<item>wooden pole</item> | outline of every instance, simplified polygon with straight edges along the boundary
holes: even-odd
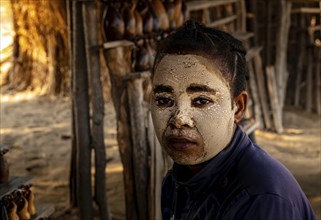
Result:
[[[91,91],[92,121],[91,125],[92,133],[92,144],[95,151],[95,188],[94,190],[95,194],[94,198],[99,210],[99,215],[101,220],[110,220],[107,202],[106,189],[105,183],[106,179],[105,171],[106,167],[106,155],[104,141],[104,101],[101,81],[100,80],[100,60],[99,51],[96,46],[98,45],[98,26],[97,3],[93,0],[83,5],[84,25],[85,40],[87,59],[88,70],[90,79]]]
[[[254,114],[254,118],[259,122],[261,127],[262,127],[262,115],[260,102],[259,97],[259,92],[257,86],[257,80],[255,79],[255,75],[253,65],[254,60],[250,60],[249,62],[248,60],[249,74],[249,82],[250,88],[253,104]]]
[[[287,68],[287,53],[289,34],[290,27],[291,21],[291,13],[292,3],[286,0],[281,0],[280,21],[277,38],[276,39],[276,51],[275,58],[276,56],[275,66],[276,78],[278,98],[280,108],[278,109],[282,112],[284,104],[286,89],[288,77],[289,74]],[[279,115],[283,116],[281,113]],[[282,122],[282,117],[281,120]]]
[[[89,220],[93,219],[92,197],[91,192],[91,144],[90,135],[89,112],[88,78],[87,69],[86,53],[84,35],[83,19],[81,3],[75,0],[73,0],[73,7],[72,16],[73,24],[73,71],[74,75],[73,92],[73,96],[75,107],[76,131],[77,159],[77,181],[78,189],[77,193],[80,216],[80,220]]]
[[[150,167],[150,179],[149,208],[150,212],[149,215],[149,219],[160,220],[162,219],[161,208],[161,193],[162,181],[167,172],[172,166],[173,161],[169,157],[163,150],[155,134],[154,127],[153,125],[150,110],[148,113],[148,140],[150,152],[150,159],[151,163]]]
[[[77,207],[78,205],[77,190],[77,160],[76,156],[77,156],[76,134],[76,128],[75,107],[75,103],[73,93],[71,95],[71,115],[72,113],[71,122],[72,131],[71,144],[71,158],[70,163],[69,184],[69,191],[70,201],[71,207]],[[73,88],[74,79],[75,75],[73,69],[73,58],[72,54],[73,51],[72,46],[74,41],[73,40],[73,32],[72,9],[73,5],[71,0],[66,1],[67,13],[68,26],[69,34],[69,54],[70,70],[71,75],[70,78],[70,82],[71,87],[69,88]]]
[[[265,20],[266,24],[266,28],[267,32],[266,35],[266,39],[265,43],[267,52],[266,51],[265,64],[267,65],[271,65],[272,63],[272,55],[271,55],[273,50],[272,49],[272,25],[272,11],[273,1],[266,1],[267,7],[266,14],[266,18]]]
[[[268,104],[266,96],[266,88],[265,84],[264,75],[262,64],[262,60],[260,54],[256,54],[254,57],[255,72],[258,86],[259,98],[261,102],[262,112],[264,123],[266,128],[269,129],[271,128],[270,115],[269,109],[268,108]]]
[[[305,106],[305,110],[310,113],[311,111],[312,113],[312,104],[313,86],[313,65],[313,48],[310,43],[309,46],[308,51],[307,55],[308,54],[307,60],[308,58],[307,67],[306,85],[306,94],[305,101],[306,99]]]
[[[321,75],[321,47],[317,47],[316,50],[317,50],[316,65],[315,71],[316,93],[316,97],[315,95],[316,101],[316,111],[318,115],[321,115]],[[321,2],[320,5],[321,7]]]
[[[272,66],[268,66],[266,67],[266,71],[268,86],[268,90],[270,98],[270,103],[272,111],[274,124],[275,128],[277,133],[281,133],[283,132],[283,128],[281,114],[282,113],[280,110],[281,107],[279,103],[277,89],[277,85],[276,80],[274,67]]]
[[[131,132],[133,160],[134,181],[135,187],[135,194],[138,211],[138,215],[140,220],[148,220],[148,203],[147,205],[148,197],[148,181],[149,183],[148,174],[149,171],[148,166],[148,150],[146,129],[147,123],[146,125],[147,119],[146,104],[143,99],[144,95],[143,86],[144,78],[137,78],[129,81],[127,89],[128,93],[128,99],[130,120]]]
[[[132,143],[130,121],[128,98],[128,93],[126,87],[126,83],[123,79],[132,71],[131,64],[131,46],[117,46],[119,47],[109,48],[104,50],[105,60],[109,70],[112,88],[111,88],[113,103],[114,103],[117,120],[117,137],[120,155],[123,166],[124,188],[125,193],[126,213],[126,219],[138,220],[139,219],[135,193],[135,187],[134,182],[132,156],[133,152],[132,148],[133,144]]]
[[[295,88],[294,101],[294,105],[295,107],[299,107],[300,103],[300,99],[301,89],[302,78],[303,66],[306,55],[306,33],[304,30],[300,30],[299,39],[299,54],[297,66],[297,71],[296,75]],[[299,19],[300,23],[299,28],[303,28],[305,25],[305,21],[304,16],[303,14],[299,14]]]

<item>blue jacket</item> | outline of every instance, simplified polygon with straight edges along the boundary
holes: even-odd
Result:
[[[189,174],[189,170],[186,166],[180,165],[174,163],[172,171],[171,169],[164,179],[162,187],[162,212],[163,220],[175,219],[226,220],[238,219],[243,220],[314,220],[315,216],[309,203],[305,195],[297,182],[291,173],[279,162],[273,158],[258,146],[253,143],[241,129],[237,127],[233,138],[229,146],[208,162],[202,170],[192,177]]]

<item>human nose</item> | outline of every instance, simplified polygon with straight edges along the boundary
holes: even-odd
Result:
[[[172,117],[171,117],[169,122],[171,126],[173,126],[177,128],[188,127],[192,127],[194,126],[194,122],[192,118],[192,116],[188,109],[185,106],[185,108],[182,106],[178,106]]]

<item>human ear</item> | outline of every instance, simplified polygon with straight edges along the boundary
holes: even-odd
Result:
[[[237,124],[241,121],[244,115],[247,108],[248,97],[248,93],[246,91],[242,91],[238,96],[234,98],[234,100],[236,105],[235,107],[236,109],[234,117],[234,122]]]

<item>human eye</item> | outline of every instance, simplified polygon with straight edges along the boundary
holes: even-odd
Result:
[[[162,107],[172,107],[174,103],[174,102],[171,98],[165,97],[156,97],[155,101],[157,106]]]
[[[198,97],[192,100],[192,106],[201,108],[204,107],[205,107],[212,104],[213,103],[215,102],[211,99],[207,97]]]

